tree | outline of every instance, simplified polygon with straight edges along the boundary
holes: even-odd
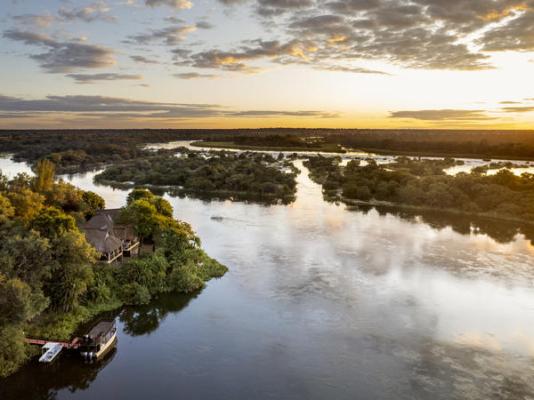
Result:
[[[40,233],[42,237],[53,238],[63,235],[64,233],[77,230],[75,219],[73,217],[54,207],[46,207],[40,211],[38,215],[34,218],[31,224],[31,227]]]
[[[18,279],[13,279],[7,280],[4,275],[0,275],[0,327],[10,324],[12,325],[21,323],[29,320],[44,309],[47,305],[42,296],[34,296],[29,285]]]
[[[86,218],[95,215],[97,211],[105,208],[105,201],[102,197],[95,193],[91,191],[85,191],[82,196],[82,199],[85,205],[84,209]]]
[[[22,331],[19,327],[9,326],[4,328],[0,328],[0,378],[5,377],[14,372],[26,359],[26,355],[24,343],[24,335]]]
[[[145,239],[151,238],[156,231],[162,219],[155,206],[145,199],[138,199],[140,200],[135,200],[128,205],[121,213],[120,220],[133,225],[134,229],[139,237],[141,242]]]
[[[152,202],[153,198],[155,197],[153,193],[149,190],[144,188],[135,188],[128,194],[127,199],[127,204],[129,205],[135,201],[137,200],[141,200],[143,199]]]
[[[51,190],[54,183],[55,173],[55,164],[49,160],[43,159],[38,161],[36,167],[36,176],[34,180],[34,189],[36,192],[43,193],[47,192]]]
[[[0,227],[0,235],[3,239],[0,242],[0,273],[9,279],[13,279],[17,278],[27,283],[34,289],[38,289],[41,287],[43,280],[49,276],[52,257],[49,241],[43,238],[36,232],[32,231],[28,231],[19,226],[13,224],[11,225],[5,225]]]
[[[32,220],[39,212],[43,206],[44,197],[39,194],[34,192],[27,188],[23,188],[17,191],[13,191],[8,193],[8,197],[15,210],[15,215],[19,218],[26,223]]]
[[[0,192],[0,221],[1,221],[3,217],[4,219],[11,218],[15,215],[15,210],[11,203],[9,199],[2,194]]]
[[[77,306],[82,295],[84,295],[93,279],[93,272],[89,265],[94,264],[96,257],[95,250],[86,242],[85,237],[80,232],[72,231],[63,234],[52,241],[53,257],[55,262],[52,268],[51,275],[45,285],[45,293],[50,297],[52,307],[67,313],[72,310]]]
[[[166,217],[173,217],[173,209],[170,203],[166,200],[159,196],[154,196],[152,203],[155,206],[158,213]]]

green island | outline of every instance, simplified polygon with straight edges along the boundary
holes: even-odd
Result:
[[[459,163],[453,159],[433,160],[412,159],[405,157],[399,157],[392,163],[379,165],[373,160],[367,160],[364,166],[360,160],[352,160],[345,166],[340,166],[340,157],[328,157],[316,156],[308,159],[305,163],[310,172],[311,179],[322,185],[324,195],[327,200],[340,200],[350,203],[363,203],[377,205],[393,205],[425,209],[432,209],[527,222],[534,221],[534,174],[514,175],[509,169],[503,168],[494,175],[487,175],[483,172],[475,171],[448,176],[443,170]]]
[[[0,289],[0,378],[15,372],[33,353],[33,349],[25,343],[25,337],[59,340],[68,340],[81,324],[106,311],[116,310],[125,305],[145,304],[159,294],[174,292],[188,293],[200,290],[209,279],[223,276],[228,269],[202,251],[199,239],[188,224],[174,219],[172,206],[167,201],[145,189],[135,189],[129,194],[126,207],[118,211],[119,223],[132,227],[141,245],[137,255],[114,263],[102,262],[103,256],[89,242],[82,230],[89,220],[103,212],[104,200],[95,193],[81,190],[56,178],[54,164],[44,159],[36,165],[36,177],[20,174],[10,180],[0,173]]]
[[[222,148],[244,150],[267,151],[307,151],[337,153],[343,153],[346,151],[338,144],[328,142],[327,138],[320,136],[307,136],[272,134],[274,135],[257,136],[237,135],[230,137],[219,137],[213,136],[209,139],[200,141],[194,141],[191,145],[196,147],[211,148]]]
[[[186,194],[206,198],[230,198],[238,200],[250,200],[268,203],[289,203],[294,201],[296,190],[296,176],[299,170],[293,166],[292,160],[281,155],[276,158],[269,154],[264,154],[248,152],[240,153],[221,151],[198,152],[180,148],[176,152],[160,151],[155,155],[111,166],[95,177],[96,182],[113,186],[127,187],[134,186],[144,186],[167,190],[173,194]]]

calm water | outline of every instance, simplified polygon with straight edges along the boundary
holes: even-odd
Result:
[[[501,223],[437,215],[412,216],[389,210],[349,210],[345,206],[323,202],[320,187],[310,181],[303,166],[297,162],[303,172],[299,177],[297,201],[288,207],[170,198],[177,217],[191,223],[209,254],[229,266],[230,272],[194,297],[168,295],[148,306],[125,310],[120,314],[118,349],[101,364],[85,366],[77,358],[65,356],[49,367],[33,363],[0,384],[0,399],[167,399],[172,398],[223,399],[534,399],[534,246],[517,227]],[[75,184],[102,194],[111,208],[123,205],[126,192],[93,185],[91,173],[68,178]],[[15,171],[13,163],[3,159],[0,164]]]

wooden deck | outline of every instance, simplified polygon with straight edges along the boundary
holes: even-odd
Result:
[[[25,342],[28,344],[34,345],[38,345],[42,346],[46,344],[47,343],[52,342],[60,344],[63,348],[68,349],[77,349],[80,345],[80,339],[78,338],[74,338],[71,343],[62,341],[47,340],[41,339],[25,338]]]

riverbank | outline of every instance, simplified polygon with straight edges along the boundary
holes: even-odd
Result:
[[[201,148],[227,149],[272,152],[293,152],[297,153],[302,152],[313,152],[336,153],[343,154],[347,152],[338,145],[325,143],[318,146],[311,147],[295,146],[287,146],[243,145],[232,142],[204,141],[195,141],[189,144],[194,147]]]
[[[368,147],[360,147],[356,148],[347,148],[347,152],[365,152],[379,155],[390,156],[426,157],[439,158],[457,158],[477,160],[483,160],[489,162],[493,160],[512,161],[534,161],[534,157],[504,156],[499,156],[483,154],[461,153],[447,153],[423,151],[398,151]]]

